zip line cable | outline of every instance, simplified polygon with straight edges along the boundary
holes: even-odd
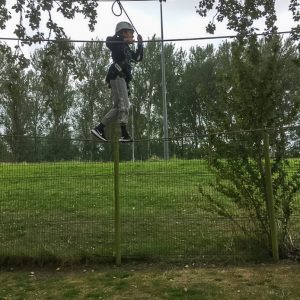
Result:
[[[186,41],[207,40],[224,39],[228,38],[232,39],[237,37],[237,35],[226,35],[222,36],[210,36],[194,38],[184,38],[166,39],[162,40],[160,39],[152,40],[148,40],[142,41],[145,43],[158,43],[163,41],[166,42],[175,42]],[[83,43],[106,43],[106,41],[102,40],[80,40],[60,39],[40,39],[36,40],[37,43],[46,42],[58,42],[56,43],[62,42]],[[32,42],[32,39],[22,39],[10,37],[0,37],[0,40],[15,41],[28,42]],[[277,32],[276,35],[292,34],[292,31],[280,31],[282,32]],[[266,33],[258,33],[257,36],[265,36],[268,34]],[[117,41],[112,41],[109,43],[120,43]],[[138,41],[134,41],[134,43],[138,43]]]
[[[300,130],[300,125],[293,125],[291,126],[273,127],[269,127],[249,129],[244,129],[228,131],[220,131],[204,132],[200,134],[187,134],[183,136],[181,135],[177,135],[169,137],[166,139],[162,137],[160,139],[159,137],[139,139],[135,139],[134,142],[139,143],[143,142],[156,141],[172,141],[181,140],[182,138],[191,139],[195,138],[195,136],[204,138],[205,137],[217,135],[245,134],[250,133],[273,132],[277,130],[282,130],[286,131],[291,130]],[[19,135],[5,134],[0,134],[0,138],[7,137],[17,137],[37,139],[51,140],[55,140],[57,139],[61,141],[93,141],[93,139],[87,138],[89,139],[81,138],[52,137],[46,136]],[[108,140],[108,142],[113,142],[112,140]]]
[[[127,13],[120,0],[115,0],[113,4],[112,5],[112,9],[111,7],[112,12],[115,16],[120,17],[122,14],[124,12],[132,26],[136,33],[139,34],[133,23],[131,19]],[[118,4],[120,11],[121,12],[117,13],[115,11],[115,5]]]

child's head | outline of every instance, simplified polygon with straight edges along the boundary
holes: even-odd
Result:
[[[134,40],[134,32],[133,28],[131,24],[127,22],[121,22],[117,24],[116,29],[116,34],[122,37],[123,37],[124,41],[125,41],[130,44],[132,44]]]

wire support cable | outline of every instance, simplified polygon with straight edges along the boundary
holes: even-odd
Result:
[[[237,37],[237,35],[224,35],[220,36],[210,36],[191,38],[183,38],[165,39],[145,40],[144,43],[150,43],[171,42],[191,41],[204,40],[209,40],[224,39],[229,38],[227,39],[232,39]],[[38,43],[45,42],[57,42],[57,43],[61,42],[82,43],[106,43],[106,41],[102,40],[82,40],[62,39],[37,39],[39,40],[34,40],[34,41]],[[0,37],[0,40],[13,41],[29,42],[33,42],[33,40],[34,39],[23,39],[12,37]],[[291,31],[282,31],[272,35],[279,35],[290,34],[293,32]],[[266,36],[269,34],[265,33],[258,33],[257,36]],[[109,43],[120,43],[117,41],[112,41]],[[138,43],[138,41],[134,41],[134,43]]]
[[[300,130],[300,125],[295,125],[293,126],[274,127],[270,127],[251,129],[244,129],[228,131],[218,131],[204,132],[198,135],[194,134],[187,134],[183,136],[182,135],[172,136],[166,139],[162,137],[162,138],[157,137],[155,138],[135,139],[134,142],[139,142],[160,141],[165,141],[165,140],[169,141],[180,140],[183,138],[187,139],[192,139],[196,136],[199,137],[199,136],[203,137],[215,135],[224,135],[248,133],[253,133],[266,132],[264,131],[270,132],[278,130]],[[87,139],[81,138],[68,138],[40,136],[20,135],[0,134],[0,138],[8,138],[17,137],[27,139],[25,138],[34,139],[52,140],[67,141],[65,140],[72,141],[85,142],[92,141],[96,140],[88,138]],[[112,140],[108,140],[108,142],[112,143]]]

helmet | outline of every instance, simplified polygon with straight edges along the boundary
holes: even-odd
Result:
[[[119,22],[116,26],[115,32],[116,34],[120,32],[122,30],[130,30],[134,31],[134,30],[131,24],[127,22]]]

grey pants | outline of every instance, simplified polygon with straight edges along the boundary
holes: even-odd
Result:
[[[127,84],[124,78],[117,76],[118,77],[114,80],[110,80],[111,90],[111,99],[113,104],[113,108],[105,115],[101,122],[105,125],[117,119],[119,123],[122,123],[127,124],[128,122],[129,111],[130,105],[128,97],[128,93]]]

